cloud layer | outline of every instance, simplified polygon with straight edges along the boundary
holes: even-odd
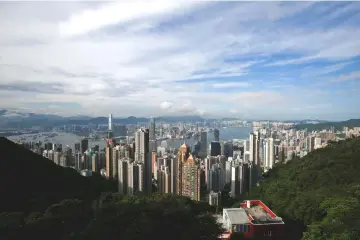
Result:
[[[31,110],[64,115],[107,115],[110,111],[116,116],[142,116],[198,114],[215,117],[226,117],[230,116],[254,119],[296,119],[313,118],[337,120],[360,117],[359,71],[360,67],[360,28],[360,4],[356,2],[311,3],[307,2],[257,3],[233,2],[196,2],[183,0],[179,1],[143,1],[103,3],[47,2],[36,3],[0,2],[0,104],[0,108],[28,109],[32,102]],[[50,103],[38,108],[36,104]],[[49,104],[62,102],[67,104]]]

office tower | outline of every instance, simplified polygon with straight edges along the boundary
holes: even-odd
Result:
[[[200,182],[201,170],[199,165],[193,157],[191,154],[184,163],[183,161],[182,168],[182,186],[181,188],[182,192],[181,196],[186,196],[196,201],[200,201]]]
[[[63,167],[67,167],[69,165],[67,160],[67,156],[64,154],[63,153],[60,157],[60,161],[59,165]]]
[[[156,139],[156,131],[155,120],[152,116],[151,118],[150,123],[149,137],[150,151],[152,152],[157,150]]]
[[[225,142],[224,145],[224,154],[226,158],[231,157],[233,157],[233,145],[231,141],[227,141],[229,142]]]
[[[193,145],[192,150],[192,155],[198,157],[199,157],[199,154],[201,154],[201,145],[200,141],[198,141]]]
[[[61,156],[60,152],[56,151],[54,153],[54,163],[58,165],[59,165],[60,161],[60,156]]]
[[[236,198],[240,193],[240,188],[239,169],[239,165],[233,165],[231,169],[231,190],[230,194],[232,198]]]
[[[218,129],[214,129],[214,141],[220,142],[219,141],[219,137],[220,133]]]
[[[118,179],[118,168],[117,164],[118,166],[119,152],[118,148],[117,146],[112,148],[112,159],[111,164],[112,164],[110,173],[111,172],[112,174],[110,175],[112,179]]]
[[[53,144],[51,142],[47,142],[46,144],[45,142],[45,150],[52,150]]]
[[[128,162],[128,195],[131,196],[139,194],[140,192],[144,192],[144,166],[142,163],[138,163],[134,161],[132,162]]]
[[[231,182],[231,173],[232,163],[232,159],[228,159],[225,164],[225,184],[230,184]]]
[[[105,154],[106,160],[105,158],[106,164],[105,162],[106,172],[106,177],[109,178],[113,176],[113,172],[112,169],[113,165],[112,162],[113,158],[112,156],[113,152],[112,147],[111,145],[107,143],[106,149],[105,152],[106,156]]]
[[[75,168],[78,170],[82,170],[82,165],[81,160],[82,154],[80,152],[76,152],[78,153],[75,153]]]
[[[211,168],[211,166],[217,163],[219,163],[219,158],[217,157],[209,156],[211,157],[206,157],[204,160],[205,180],[205,184],[208,184],[209,175],[209,171]]]
[[[83,155],[83,168],[88,170],[91,169],[91,160],[90,153],[87,149]]]
[[[108,139],[112,139],[113,135],[113,131],[112,133],[113,129],[112,114],[109,114],[108,125]]]
[[[245,163],[241,163],[239,166],[239,172],[240,190],[240,194],[244,194],[248,192],[249,190],[250,184],[249,179],[250,175],[249,170],[249,164]]]
[[[81,143],[80,142],[76,142],[74,148],[75,153],[78,152],[82,151],[81,150]]]
[[[149,149],[149,130],[147,129],[140,129],[135,132],[135,160],[136,162],[144,164],[144,177],[143,175],[144,181],[144,192],[147,194],[151,194],[152,190],[152,164]]]
[[[100,172],[101,167],[100,169],[99,153],[97,152],[91,152],[90,156],[91,160],[91,167],[93,172]]]
[[[118,192],[121,194],[127,195],[128,191],[128,182],[129,178],[128,173],[129,173],[128,166],[129,162],[133,162],[131,161],[133,160],[124,158],[118,160]]]
[[[219,142],[212,141],[211,143],[211,147],[210,156],[216,156],[221,155],[221,147]]]
[[[203,158],[207,156],[207,132],[203,131],[201,131],[200,134],[200,142],[201,148],[200,146],[201,151],[199,155]]]
[[[222,190],[220,186],[221,177],[221,170],[219,165],[217,164],[213,164],[210,169],[208,175],[208,182],[207,187],[208,191],[213,191],[217,192]]]
[[[258,131],[254,133],[250,133],[249,143],[250,161],[255,166],[259,168],[260,168],[261,164],[259,154],[260,146],[260,135]]]
[[[81,140],[81,153],[84,153],[88,148],[88,139],[85,138]]]
[[[175,158],[170,159],[172,160],[171,165],[171,174],[170,172],[171,180],[171,193],[174,194],[178,194],[178,179],[179,173],[178,169],[179,165],[178,163],[179,159],[179,156]]]

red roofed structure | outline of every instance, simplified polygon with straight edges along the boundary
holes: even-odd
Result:
[[[262,201],[258,200],[247,200],[241,203],[239,208],[233,208],[223,209],[223,215],[219,216],[218,220],[222,222],[223,226],[227,231],[223,235],[218,238],[222,239],[229,239],[232,233],[243,233],[245,237],[256,237],[256,239],[282,240],[284,237],[285,224],[280,217],[279,217],[266,206]]]

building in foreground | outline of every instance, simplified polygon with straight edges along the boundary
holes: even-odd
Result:
[[[284,235],[284,231],[285,225],[281,218],[279,217],[266,206],[262,201],[258,200],[247,200],[240,204],[240,208],[233,208],[223,209],[223,215],[218,217],[218,221],[222,223],[226,231],[220,238],[223,239],[229,239],[232,233],[241,233],[247,238],[254,237],[262,239],[262,238],[266,239],[279,240],[283,239]]]

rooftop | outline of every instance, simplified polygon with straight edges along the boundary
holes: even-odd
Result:
[[[249,223],[249,219],[247,214],[245,210],[246,209],[240,208],[230,208],[222,210],[225,211],[232,224],[247,224]]]
[[[248,215],[250,215],[253,219],[253,223],[255,224],[274,223],[280,223],[282,222],[282,218],[276,216],[271,216],[269,212],[268,212],[260,205],[253,205],[249,208],[244,208],[244,209]]]

